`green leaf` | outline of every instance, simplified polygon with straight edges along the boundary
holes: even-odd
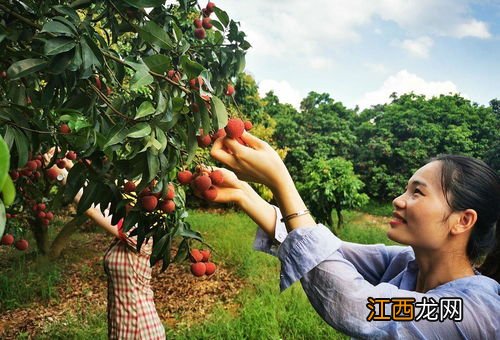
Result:
[[[64,189],[64,195],[67,201],[72,201],[78,192],[84,185],[86,177],[86,166],[82,163],[78,162],[70,169]]]
[[[158,127],[155,127],[155,134],[156,138],[159,142],[161,145],[158,152],[163,153],[166,148],[168,144],[168,141],[166,135],[164,131]]]
[[[188,156],[186,160],[186,165],[190,164],[194,158],[198,146],[196,136],[197,128],[195,128],[189,121],[187,125],[188,126],[187,145]]]
[[[73,37],[74,37],[74,31],[69,27],[65,24],[61,22],[56,20],[54,20],[47,22],[43,27],[41,31],[42,32],[50,32],[50,33],[67,35]]]
[[[47,62],[42,59],[25,59],[16,62],[11,65],[7,71],[8,75],[11,80],[16,79],[27,76],[42,69],[46,66]]]
[[[73,39],[69,38],[54,38],[49,40],[48,39],[45,43],[44,50],[45,55],[54,55],[62,53],[70,50],[74,48],[76,44],[75,43]]]
[[[228,114],[226,109],[223,103],[218,97],[214,96],[212,96],[211,101],[212,111],[215,112],[217,118],[218,128],[219,129],[223,128],[227,125],[228,119]]]
[[[165,0],[124,0],[122,1],[133,7],[141,9],[141,8],[150,7],[157,7],[162,6],[165,2]]]
[[[227,27],[229,23],[229,18],[226,12],[222,10],[215,6],[214,11],[217,16],[217,17],[224,26],[225,27]]]
[[[13,182],[10,176],[7,176],[4,181],[4,183],[1,191],[2,193],[3,198],[3,202],[7,207],[11,205],[14,202],[16,194],[15,187]]]
[[[103,150],[110,146],[123,142],[127,135],[128,131],[125,127],[121,126],[115,125],[110,132],[108,136],[108,142],[103,146]]]
[[[180,62],[183,69],[187,75],[189,79],[195,78],[195,77],[199,76],[201,72],[205,69],[202,65],[196,62],[191,60],[185,55],[184,54],[181,58]]]
[[[98,62],[94,64],[98,66],[104,65],[104,58],[102,53],[98,46],[93,38],[85,34],[84,38],[90,48],[91,49],[95,59]],[[96,38],[99,35],[95,35]]]
[[[192,230],[190,229],[188,224],[183,222],[179,222],[179,228],[177,234],[181,236],[193,239],[195,239],[199,241],[203,241],[203,239],[200,233]]]
[[[29,143],[28,139],[25,134],[20,131],[16,128],[12,128],[11,131],[13,133],[17,152],[18,156],[18,168],[22,167],[27,163],[28,159]]]
[[[147,101],[145,101],[140,105],[134,118],[135,119],[146,117],[152,114],[156,111],[151,102]]]
[[[154,244],[150,260],[150,265],[153,266],[165,252],[169,242],[168,242],[171,237],[172,236],[168,233],[164,234],[159,240],[154,242]]]
[[[142,138],[149,135],[151,132],[151,128],[150,124],[145,122],[141,122],[133,126],[129,131],[127,135],[127,137],[134,138]]]
[[[0,237],[2,236],[5,230],[6,218],[5,208],[3,203],[1,199],[0,201]]]
[[[147,183],[151,182],[156,176],[160,170],[159,165],[159,161],[158,156],[154,154],[151,150],[148,150],[147,155],[148,175],[147,179],[146,180]]]
[[[147,69],[141,69],[135,73],[134,76],[130,82],[130,87],[132,90],[136,90],[141,87],[146,86],[152,83],[154,80],[153,76],[149,73]]]
[[[1,136],[0,137],[0,188],[2,188],[5,180],[8,175],[8,173],[10,166],[10,156],[9,149],[7,145]]]
[[[77,12],[72,8],[68,6],[64,5],[59,5],[55,6],[52,6],[52,9],[56,10],[60,14],[68,16],[73,22],[75,24],[79,23],[80,19]],[[53,19],[57,20],[61,20],[62,17],[56,17]]]
[[[216,27],[218,30],[223,31],[224,31],[224,26],[222,26],[221,22],[220,22],[216,20],[211,20],[212,25]]]
[[[91,207],[92,203],[97,202],[99,199],[99,193],[101,186],[102,188],[102,183],[96,181],[92,181],[84,188],[83,193],[78,205],[77,212],[78,214],[82,214]]]
[[[150,70],[157,73],[162,74],[168,71],[171,67],[171,58],[165,55],[157,54],[147,57],[144,58],[144,63],[148,66]]]
[[[147,42],[164,49],[170,49],[173,47],[173,43],[167,33],[159,25],[152,21],[148,21],[143,27],[137,27],[138,32],[140,37]]]

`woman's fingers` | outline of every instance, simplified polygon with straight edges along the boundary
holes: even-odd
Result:
[[[225,150],[224,151],[225,145],[223,141],[224,138],[218,138],[214,143],[212,148],[210,152],[210,154],[213,158],[230,167],[234,169],[236,168],[237,164],[237,162],[234,156],[229,153]]]
[[[249,133],[250,132],[244,131],[243,135],[241,137],[242,140],[250,147],[254,149],[259,149],[264,148],[267,144],[267,143]]]

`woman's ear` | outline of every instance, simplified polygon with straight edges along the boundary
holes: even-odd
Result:
[[[451,231],[452,234],[457,235],[471,230],[471,229],[475,224],[477,220],[477,213],[475,210],[471,209],[467,209],[465,210],[457,213],[458,215],[458,221],[452,226]]]

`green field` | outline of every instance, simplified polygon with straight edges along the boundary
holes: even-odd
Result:
[[[189,220],[193,227],[204,235],[207,243],[214,247],[218,263],[232,269],[245,283],[235,301],[237,308],[229,312],[224,309],[222,302],[215,305],[211,313],[198,323],[190,326],[181,323],[175,328],[166,328],[168,338],[183,339],[320,339],[343,339],[348,337],[332,329],[319,317],[310,305],[298,282],[283,293],[279,293],[279,261],[274,257],[252,250],[252,244],[256,229],[255,224],[243,213],[231,212],[220,215],[204,212],[192,211]],[[2,307],[22,306],[24,301],[30,300],[26,294],[36,294],[45,301],[58,298],[52,294],[57,283],[61,285],[59,264],[50,268],[37,266],[40,270],[31,270],[24,265],[23,257],[20,257],[11,265],[19,270],[8,271],[8,279],[4,277],[0,282],[1,288],[10,291],[8,306]],[[105,310],[96,310],[91,306],[81,306],[77,315],[69,314],[64,318],[45,327],[38,335],[36,339],[106,339],[106,319]],[[385,231],[377,218],[358,212],[346,212],[346,225],[340,236],[345,240],[363,243],[373,243],[386,242]],[[37,290],[27,289],[14,289],[14,283],[20,280],[29,282],[31,287],[38,286]],[[28,338],[20,333],[18,339]],[[15,277],[18,271],[23,277]]]

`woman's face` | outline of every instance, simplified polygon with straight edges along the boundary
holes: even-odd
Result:
[[[432,249],[441,249],[447,239],[449,229],[447,224],[451,209],[448,205],[441,186],[441,162],[434,161],[427,164],[415,172],[409,181],[405,192],[401,195],[393,200],[394,211],[392,220],[390,222],[391,227],[387,233],[389,238],[397,242],[419,248]]]

